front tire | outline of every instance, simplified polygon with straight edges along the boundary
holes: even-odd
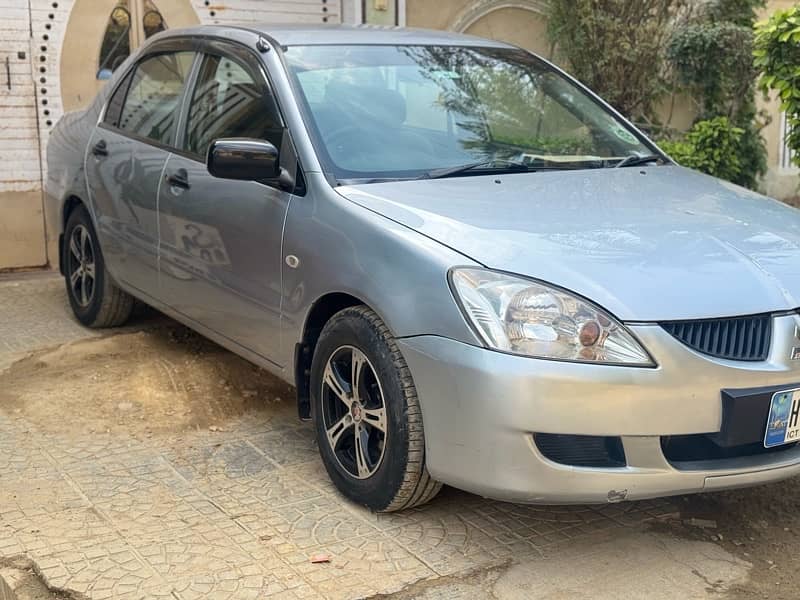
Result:
[[[423,423],[415,386],[405,361],[388,329],[378,316],[366,306],[346,308],[333,316],[324,327],[313,356],[311,376],[312,414],[321,456],[326,469],[337,488],[347,497],[376,511],[387,512],[402,510],[428,502],[440,491],[442,485],[430,477],[426,467]]]
[[[63,253],[65,278],[67,293],[72,310],[77,319],[85,326],[94,328],[115,327],[125,323],[133,310],[134,298],[116,286],[113,282],[106,268],[98,240],[89,214],[84,206],[78,206],[71,212],[65,228]]]

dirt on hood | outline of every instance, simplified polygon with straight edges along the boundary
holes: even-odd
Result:
[[[265,419],[296,414],[292,388],[263,370],[183,327],[175,326],[84,340],[36,352],[16,362],[0,374],[0,411],[20,417],[46,431],[60,431],[124,433],[129,435],[177,432],[203,428],[223,428],[226,420],[251,412],[262,412]]]

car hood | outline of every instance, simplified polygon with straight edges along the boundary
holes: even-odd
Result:
[[[484,266],[536,278],[571,290],[599,304],[624,321],[654,321],[722,317],[793,309],[800,306],[800,212],[781,203],[722,181],[676,166],[547,172],[364,184],[337,188],[347,199],[441,242]]]

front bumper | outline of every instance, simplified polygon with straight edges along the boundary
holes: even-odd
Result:
[[[662,437],[720,432],[722,421],[721,388],[789,387],[800,382],[800,361],[790,359],[793,347],[800,345],[795,333],[800,321],[796,315],[774,317],[771,353],[766,361],[750,363],[720,360],[691,351],[656,324],[629,327],[659,363],[655,369],[559,362],[507,355],[440,337],[422,336],[398,340],[415,381],[423,413],[428,468],[432,476],[455,487],[495,499],[533,503],[588,503],[638,499],[760,484],[800,474],[800,445],[770,453],[677,463],[669,461],[662,450]],[[533,433],[621,437],[626,466],[613,468],[577,467],[554,462],[545,457],[534,442]]]

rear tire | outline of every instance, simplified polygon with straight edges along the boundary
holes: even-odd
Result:
[[[83,205],[75,208],[70,214],[66,224],[62,252],[67,293],[72,310],[77,319],[85,326],[95,328],[115,327],[124,324],[130,316],[134,306],[134,298],[116,286],[113,282],[106,268],[98,240],[89,213]]]
[[[439,492],[442,484],[432,479],[426,468],[423,422],[415,386],[406,363],[387,327],[375,313],[366,306],[346,308],[333,316],[324,327],[314,353],[311,372],[311,406],[318,444],[323,462],[334,484],[345,496],[378,512],[398,511],[428,502]]]

